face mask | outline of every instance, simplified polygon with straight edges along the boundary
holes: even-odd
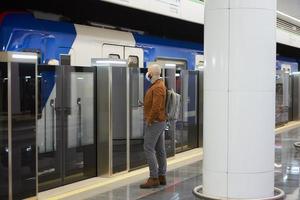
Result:
[[[146,79],[150,82],[151,82],[152,75],[148,72],[147,72],[145,76]]]

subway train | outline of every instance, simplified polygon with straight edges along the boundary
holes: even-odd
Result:
[[[104,160],[104,156],[99,159],[99,148],[109,151],[109,147],[104,144],[99,147],[96,145],[99,139],[96,135],[96,93],[100,93],[100,89],[95,86],[95,72],[91,62],[92,58],[129,59],[130,87],[130,125],[129,146],[125,130],[124,121],[116,125],[112,134],[110,162],[110,170],[109,175],[120,173],[142,167],[146,164],[143,152],[143,108],[139,105],[149,84],[144,78],[147,63],[155,61],[160,63],[163,67],[163,77],[168,87],[173,89],[182,94],[182,110],[180,118],[175,124],[168,124],[166,131],[166,146],[168,158],[178,153],[202,146],[201,128],[200,124],[202,120],[201,113],[201,75],[197,69],[203,65],[203,45],[183,41],[179,41],[144,35],[138,32],[120,31],[115,30],[36,18],[33,14],[26,12],[8,12],[0,14],[0,45],[2,51],[27,52],[34,52],[38,54],[38,100],[37,140],[38,158],[39,190],[41,191],[102,174],[102,171],[97,168],[99,160]],[[119,75],[116,70],[116,80],[114,92],[122,87],[122,70]],[[118,101],[113,105],[122,110],[123,101]],[[68,67],[63,64],[65,57],[68,61]],[[121,113],[115,117],[115,121],[120,120]],[[119,95],[125,91],[120,90],[113,95]],[[24,77],[24,85],[29,84]],[[26,165],[23,170],[27,170]],[[113,98],[117,100],[122,98]]]
[[[174,124],[169,124],[166,131],[166,143],[168,156],[173,156],[177,153],[192,149],[201,146],[202,129],[201,124],[202,118],[203,76],[201,72],[203,65],[203,44],[161,38],[134,31],[117,30],[38,18],[31,13],[25,12],[6,12],[0,14],[0,51],[34,52],[38,54],[38,85],[39,97],[37,131],[39,190],[49,189],[76,181],[96,176],[101,174],[97,168],[97,157],[98,152],[96,130],[96,104],[95,99],[100,89],[95,87],[96,75],[91,60],[97,58],[124,59],[128,60],[130,83],[129,105],[130,109],[130,133],[129,138],[121,131],[124,127],[118,125],[118,132],[112,135],[111,175],[135,169],[145,165],[145,159],[143,153],[143,110],[139,103],[143,98],[144,93],[149,84],[144,78],[147,63],[156,61],[163,66],[163,76],[168,88],[172,88],[182,95],[182,111],[179,120]],[[285,86],[286,82],[284,74],[291,73],[298,71],[298,63],[281,57],[277,64],[277,77],[276,81],[277,89],[276,121],[280,124],[288,122],[287,116],[291,105],[284,97],[290,93]],[[120,71],[120,78],[116,72],[116,84],[120,86],[122,71]],[[115,107],[122,106],[122,102],[115,102]]]

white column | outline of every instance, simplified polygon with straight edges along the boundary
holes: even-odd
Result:
[[[274,160],[275,96],[275,72],[276,50],[276,0],[207,0],[205,11],[205,49],[204,94],[204,153],[203,176],[203,193],[210,196],[230,198],[260,198],[273,196],[274,186]]]

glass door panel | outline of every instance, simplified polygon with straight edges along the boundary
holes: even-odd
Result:
[[[63,129],[64,137],[65,157],[64,161],[65,169],[65,183],[72,182],[96,176],[96,154],[95,121],[95,79],[95,75],[94,68],[64,66],[64,73],[63,98],[64,118]]]
[[[62,71],[61,67],[55,66],[40,65],[38,68],[38,113],[37,128],[38,162],[39,186],[39,190],[41,191],[52,188],[62,185],[62,135],[61,128],[62,128],[61,121],[62,123],[61,108],[59,106],[61,100],[59,97],[62,92],[61,88],[62,75]]]
[[[183,113],[182,117],[183,125],[182,149],[183,151],[198,147],[197,146],[198,136],[198,114],[197,110],[198,106],[198,72],[194,71],[188,71],[184,70],[181,72],[183,79],[183,97],[182,101],[183,109],[182,113]]]
[[[178,73],[177,78],[177,92],[182,95],[182,110],[179,119],[177,123],[176,132],[176,153],[196,148],[198,145],[198,130],[199,132],[198,123],[198,71],[192,71],[182,70]]]
[[[40,191],[60,186],[69,183],[91,177],[96,176],[96,155],[95,132],[95,68],[63,66],[39,66],[38,73],[39,81],[39,104],[38,127],[38,137],[39,181],[39,189]]]
[[[7,100],[8,98],[7,93],[8,87],[7,80],[8,82],[7,75],[7,63],[0,62],[0,192],[0,199],[8,199],[8,113]]]
[[[176,121],[175,140],[176,153],[181,152],[182,143],[183,137],[183,130],[182,132],[183,127],[183,123],[182,119],[183,113],[183,106],[181,106],[181,110],[179,114],[178,120]],[[181,95],[181,103],[182,105],[185,97],[185,96],[183,93],[183,86],[182,82],[183,82],[181,74],[179,70],[177,70],[176,73],[176,92]]]
[[[175,133],[175,129],[176,123],[173,121],[171,121],[167,123],[167,124],[165,132],[165,141],[167,157],[171,157],[175,155],[175,136],[174,138],[176,131]],[[175,67],[169,68],[164,68],[163,72],[163,76],[165,83],[166,86],[168,90],[173,89],[175,92],[176,90],[176,79],[175,81],[176,73],[176,69]]]
[[[12,153],[13,163],[12,168],[13,172],[12,177],[12,189],[13,199],[22,199],[29,196],[35,196],[36,192],[36,94],[36,64],[20,63],[11,63],[11,75],[13,83],[11,86],[11,97],[12,125],[11,123],[12,131]]]
[[[141,68],[129,68],[130,84],[130,169],[132,170],[146,165],[146,160],[145,158],[143,145],[144,143],[144,115],[143,104],[144,94],[146,89],[144,88],[146,79],[145,78],[145,74],[147,73],[147,69]]]

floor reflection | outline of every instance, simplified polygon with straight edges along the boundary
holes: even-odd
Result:
[[[167,175],[168,179],[168,185],[153,189],[140,189],[138,185],[142,183],[141,181],[131,184],[103,193],[97,194],[97,191],[91,191],[86,194],[82,194],[70,197],[66,199],[75,200],[79,199],[100,200],[125,200],[144,199],[142,200],[151,199],[170,199],[174,200],[185,199],[195,199],[192,193],[192,189],[197,185],[200,185],[202,181],[202,162],[196,162],[196,163],[179,168],[175,170],[169,171]]]
[[[196,186],[202,184],[202,162],[196,162],[196,163],[182,167],[178,169],[168,172],[168,185],[164,187],[160,187],[152,190],[143,190],[139,189],[139,184],[142,182],[137,182],[133,184],[127,185],[111,191],[99,194],[94,193],[93,197],[84,198],[83,196],[79,197],[80,199],[101,200],[131,200],[135,199],[146,200],[155,200],[159,199],[176,200],[185,200],[195,199],[192,193],[192,189]],[[275,149],[276,155],[274,167],[275,167],[275,186],[285,191],[287,200],[295,200],[300,199],[299,189],[300,185],[300,150],[295,149],[293,145],[296,142],[300,141],[300,128],[299,128],[281,134],[276,136],[276,140]],[[76,199],[73,196],[72,199]]]
[[[275,183],[276,187],[283,189],[285,191],[287,200],[293,200],[300,199],[299,189],[300,183],[300,151],[294,148],[293,143],[300,141],[300,128],[299,128],[284,133],[276,136],[275,153],[276,151],[275,166]]]

